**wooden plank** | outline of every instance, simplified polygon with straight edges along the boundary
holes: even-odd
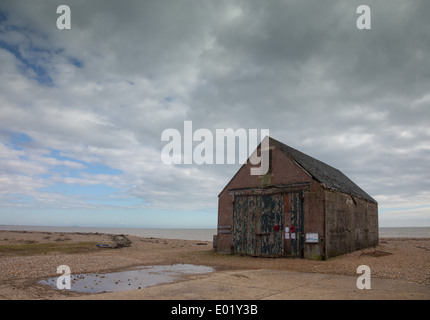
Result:
[[[301,192],[295,192],[291,194],[291,226],[295,226],[295,233],[291,232],[291,254],[297,256],[303,256],[304,242],[304,213]]]
[[[260,251],[262,256],[271,256],[282,255],[284,251],[283,238],[283,194],[276,194],[269,196],[262,196],[262,212],[260,220],[261,222],[261,241],[260,243],[261,247]],[[281,228],[277,231],[273,228],[277,225]]]

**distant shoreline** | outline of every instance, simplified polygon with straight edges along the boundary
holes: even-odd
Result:
[[[46,226],[24,225],[0,225],[0,230],[10,230],[62,232],[77,232],[92,233],[92,232],[112,234],[125,234],[142,237],[149,237],[171,239],[213,241],[213,237],[217,232],[217,228],[159,228],[115,227],[98,227],[76,226]],[[379,238],[430,238],[430,227],[379,227]]]
[[[216,229],[194,228],[148,228],[108,227],[90,227],[68,226],[41,226],[19,225],[0,225],[0,230],[9,231],[13,230],[20,231],[60,232],[66,232],[71,233],[75,232],[92,233],[117,234],[126,234],[141,237],[147,237],[171,239],[194,240],[209,241],[213,241],[213,235],[215,235],[217,231]]]

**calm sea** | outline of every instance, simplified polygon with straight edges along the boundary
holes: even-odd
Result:
[[[112,228],[90,227],[69,227],[47,226],[30,226],[8,225],[0,225],[0,230],[38,231],[57,232],[67,232],[98,233],[121,234],[145,237],[176,239],[191,240],[212,241],[213,237],[216,233],[217,229],[174,229],[152,228]],[[406,227],[402,228],[392,227],[379,228],[379,236],[382,238],[392,237],[397,238],[430,238],[430,227]]]

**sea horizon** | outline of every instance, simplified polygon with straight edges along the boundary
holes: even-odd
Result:
[[[31,225],[0,225],[0,230],[11,231],[29,231],[52,232],[70,232],[93,233],[123,234],[128,235],[144,237],[174,239],[191,240],[212,241],[217,232],[217,228],[172,228],[150,227],[103,227],[81,226],[53,226]],[[379,238],[430,238],[430,227],[379,227]]]
[[[82,226],[54,226],[32,225],[0,225],[0,230],[13,231],[29,231],[52,232],[70,232],[93,233],[121,234],[144,237],[190,240],[212,241],[217,229],[215,228],[192,228],[194,227],[186,228],[182,227],[174,228],[150,227],[104,227]]]

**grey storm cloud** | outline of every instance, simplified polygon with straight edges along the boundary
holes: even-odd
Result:
[[[182,129],[184,120],[193,120],[193,128],[269,129],[273,137],[341,170],[379,201],[380,208],[429,206],[430,156],[430,58],[429,24],[430,1],[370,1],[372,29],[359,31],[356,26],[358,1],[185,1],[44,1],[34,5],[32,1],[2,1],[0,8],[0,44],[2,64],[1,115],[0,126],[5,130],[24,132],[34,139],[28,152],[52,148],[60,150],[76,159],[95,160],[124,171],[124,178],[133,181],[133,186],[124,191],[162,207],[165,197],[182,202],[183,207],[216,207],[218,193],[240,166],[185,166],[165,167],[160,161],[160,151],[164,144],[160,139],[162,131],[168,128]],[[69,4],[72,15],[72,30],[60,31],[55,26],[58,4]],[[34,191],[42,183],[38,178]]]

